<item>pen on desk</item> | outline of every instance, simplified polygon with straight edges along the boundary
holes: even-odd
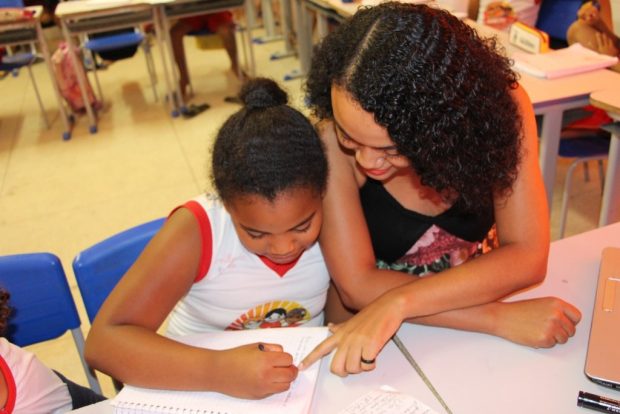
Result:
[[[577,402],[578,406],[591,409],[596,411],[608,413],[620,413],[620,401],[582,391],[579,391]]]

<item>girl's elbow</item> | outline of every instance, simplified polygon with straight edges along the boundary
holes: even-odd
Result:
[[[84,358],[89,366],[92,368],[99,369],[101,368],[101,357],[105,352],[106,345],[101,343],[102,338],[97,329],[91,329],[85,342],[84,353]]]
[[[97,357],[96,359],[97,354],[96,349],[95,351],[96,346],[90,338],[87,340],[85,344],[84,351],[84,358],[89,367],[96,368],[97,368]]]

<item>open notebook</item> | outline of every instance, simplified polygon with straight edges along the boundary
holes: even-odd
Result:
[[[600,54],[584,47],[580,43],[575,43],[569,47],[562,49],[556,50],[546,53],[532,54],[525,52],[516,52],[512,54],[515,69],[522,72],[538,77],[552,79],[605,68],[618,63],[618,58]]]
[[[213,392],[201,392],[158,390],[126,386],[122,390],[111,402],[115,413],[120,414],[146,413],[239,414],[253,413],[258,414],[303,414],[309,411],[321,363],[315,363],[309,368],[300,372],[288,391],[260,400],[244,400]],[[299,328],[280,328],[217,332],[181,338],[179,341],[195,346],[213,349],[225,349],[256,342],[278,343],[283,346],[284,350],[292,355],[295,366],[317,345],[328,336],[328,329],[320,327]]]

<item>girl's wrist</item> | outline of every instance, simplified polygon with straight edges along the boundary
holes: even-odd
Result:
[[[414,302],[407,294],[407,292],[401,289],[397,289],[387,294],[389,297],[389,301],[392,305],[395,313],[399,318],[401,322],[414,317],[418,316],[413,306]]]

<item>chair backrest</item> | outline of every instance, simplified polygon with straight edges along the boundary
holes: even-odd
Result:
[[[577,12],[582,4],[582,0],[544,0],[541,4],[536,24],[537,28],[549,34],[557,47],[566,47],[566,34],[569,27],[577,18]]]
[[[24,8],[24,4],[23,0],[0,0],[0,8]]]
[[[99,309],[109,294],[136,259],[150,240],[161,227],[165,219],[161,218],[129,229],[110,237],[78,254],[73,261],[73,269],[89,320],[93,321]]]
[[[95,392],[102,393],[98,381],[87,365],[83,357],[84,339],[80,328],[81,322],[62,266],[58,257],[50,253],[31,253],[5,256],[0,256],[0,285],[10,293],[10,305],[12,312],[9,322],[7,337],[11,342],[19,346],[25,346],[57,338],[70,330],[91,387]]]

